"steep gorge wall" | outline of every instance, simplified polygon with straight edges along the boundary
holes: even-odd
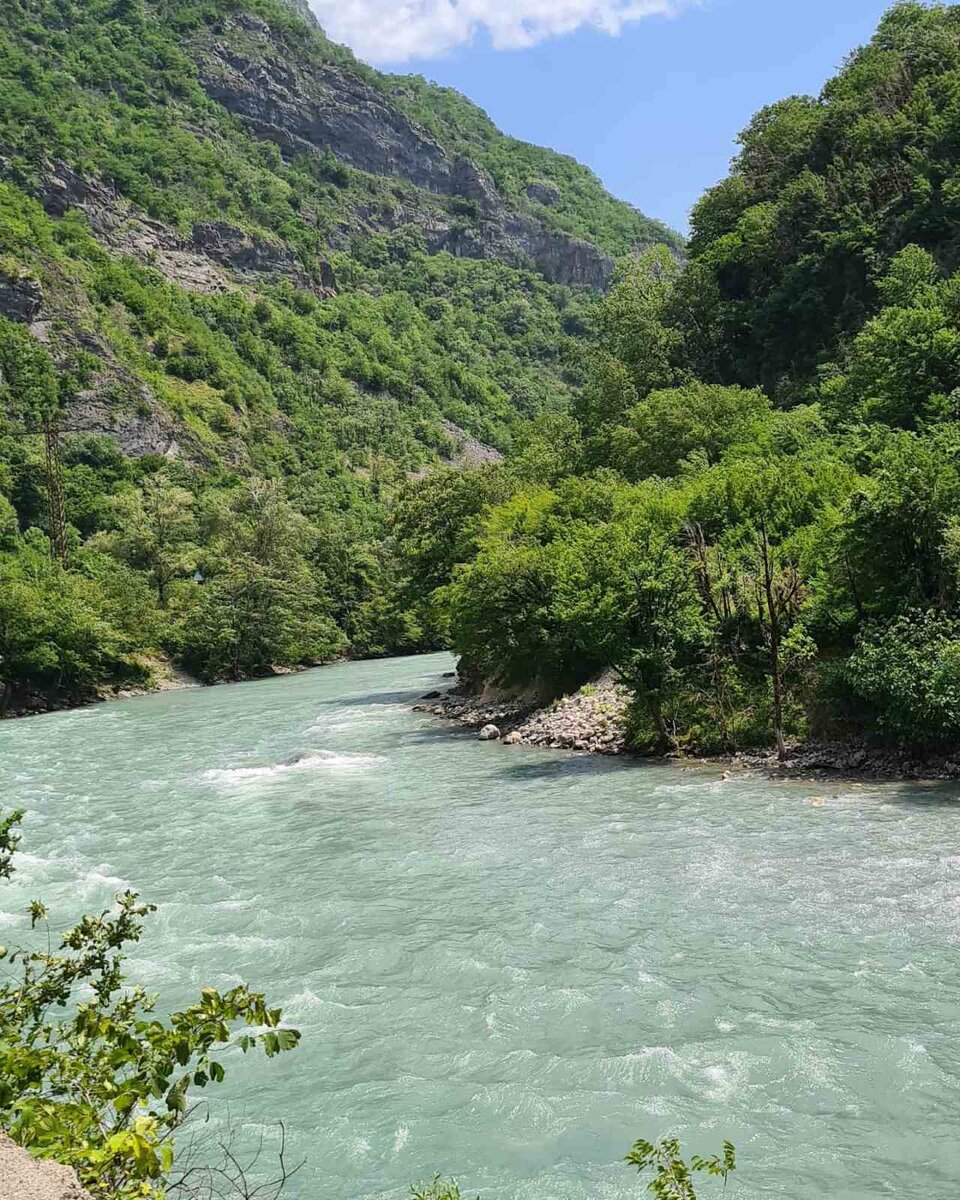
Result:
[[[612,277],[614,261],[594,244],[552,229],[534,216],[509,209],[487,173],[468,157],[452,154],[358,73],[338,64],[282,57],[282,48],[263,19],[251,14],[237,14],[223,35],[206,42],[200,53],[200,81],[208,96],[246,124],[257,136],[276,144],[286,156],[329,152],[353,168],[377,176],[401,179],[426,193],[422,212],[397,207],[394,213],[365,214],[367,220],[389,230],[405,222],[422,225],[430,252],[445,250],[460,256],[499,260],[515,266],[532,266],[551,282],[604,289]],[[429,203],[429,197],[459,198],[474,204],[479,218],[471,228]]]

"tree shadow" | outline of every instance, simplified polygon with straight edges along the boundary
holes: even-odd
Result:
[[[909,781],[899,780],[885,783],[879,782],[872,786],[890,788],[889,793],[882,796],[881,801],[884,805],[912,809],[935,808],[960,808],[960,781]]]
[[[512,750],[518,760],[505,766],[505,772],[512,780],[555,780],[588,776],[601,776],[635,771],[642,772],[658,769],[665,770],[676,770],[676,764],[659,759],[648,759],[635,756],[604,756],[572,751],[543,749],[528,747],[519,747]],[[531,757],[534,752],[538,754],[537,758]]]

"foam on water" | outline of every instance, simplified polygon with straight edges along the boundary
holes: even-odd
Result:
[[[211,769],[203,773],[202,780],[217,785],[233,786],[281,779],[288,776],[319,770],[350,774],[368,770],[382,765],[386,761],[381,756],[343,753],[326,750],[319,750],[296,756],[290,761],[261,766]]]

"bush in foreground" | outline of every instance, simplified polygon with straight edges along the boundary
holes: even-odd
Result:
[[[0,987],[0,1125],[35,1156],[54,1159],[73,1168],[93,1196],[105,1200],[162,1200],[175,1159],[174,1135],[188,1119],[193,1091],[224,1080],[223,1052],[234,1045],[244,1052],[257,1047],[270,1057],[298,1045],[299,1032],[281,1026],[281,1010],[269,1008],[264,997],[243,985],[222,993],[206,987],[195,1005],[162,1019],[153,1014],[154,999],[128,981],[123,974],[124,948],[140,939],[143,918],[154,910],[128,891],[107,912],[82,918],[52,951],[49,926],[43,949],[0,950],[6,981]],[[12,875],[20,812],[0,817],[0,880]],[[32,926],[47,925],[47,910],[35,901],[30,908]]]

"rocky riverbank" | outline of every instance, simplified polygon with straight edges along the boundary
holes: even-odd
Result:
[[[531,697],[492,698],[490,694],[473,695],[458,687],[426,696],[414,708],[477,731],[482,740],[500,740],[504,745],[536,747],[604,755],[628,754],[626,723],[629,694],[612,671],[573,694],[542,708]],[[905,749],[875,747],[859,742],[823,741],[790,746],[787,762],[780,764],[774,751],[754,751],[708,758],[678,756],[673,761],[716,766],[736,771],[785,778],[823,779],[840,777],[877,780],[960,780],[960,752],[921,755]]]
[[[743,770],[750,770],[781,778],[806,778],[853,777],[880,781],[885,780],[937,781],[960,780],[960,751],[944,754],[926,754],[922,756],[905,749],[874,747],[858,742],[811,742],[789,747],[787,762],[779,765],[775,751],[743,752],[728,758],[703,761],[731,764]]]
[[[491,699],[488,695],[473,696],[456,687],[446,694],[432,693],[415,708],[479,731],[482,740],[502,740],[505,745],[522,745],[608,755],[623,754],[626,750],[626,712],[630,694],[611,672],[573,694],[542,708],[531,698]]]

